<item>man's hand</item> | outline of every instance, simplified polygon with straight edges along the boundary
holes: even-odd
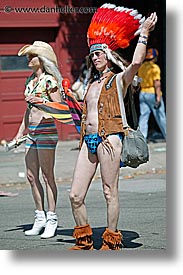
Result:
[[[154,106],[154,109],[159,109],[161,105],[161,102],[157,101],[156,102]]]
[[[141,33],[148,32],[148,33],[154,30],[155,26],[157,22],[157,16],[155,11],[154,13],[150,13],[152,14],[148,17],[147,18],[143,24],[142,27]]]

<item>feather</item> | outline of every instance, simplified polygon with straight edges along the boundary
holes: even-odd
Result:
[[[125,66],[123,65],[122,61],[116,59],[112,54],[110,49],[108,47],[105,51],[107,55],[107,58],[110,60],[115,64],[121,68],[123,72],[125,70]]]
[[[137,10],[130,8],[121,7],[117,7],[113,4],[106,3],[99,7],[93,16],[92,20],[88,29],[87,36],[88,45],[90,46],[94,44],[107,44],[110,50],[115,50],[118,48],[124,48],[128,47],[130,42],[135,36],[138,32],[139,28],[144,21],[144,17],[140,14],[139,14]]]

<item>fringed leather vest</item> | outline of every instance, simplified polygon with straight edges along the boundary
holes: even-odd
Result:
[[[111,73],[107,79],[105,81],[102,87],[98,102],[98,135],[102,137],[104,141],[109,134],[124,132],[123,126],[120,109],[117,90],[116,77],[115,73]],[[83,111],[81,125],[80,146],[80,148],[83,142],[83,138],[86,132],[86,116],[87,112],[86,107],[86,95],[85,95],[83,107]]]

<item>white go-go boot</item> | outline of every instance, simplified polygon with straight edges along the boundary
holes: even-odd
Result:
[[[58,224],[58,219],[56,213],[49,211],[47,213],[47,220],[44,232],[41,236],[41,238],[45,239],[50,238],[55,236],[55,234]]]
[[[32,229],[30,230],[25,231],[25,235],[28,236],[30,236],[39,235],[39,234],[41,231],[46,225],[46,219],[45,212],[43,211],[36,210],[35,213],[35,219]]]

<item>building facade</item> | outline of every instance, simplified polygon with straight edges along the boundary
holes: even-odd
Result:
[[[59,68],[63,77],[66,77],[70,79],[71,84],[75,81],[79,74],[79,70],[85,57],[88,52],[86,37],[87,29],[95,9],[105,3],[105,0],[99,0],[97,1],[91,0],[86,1],[80,0],[2,0],[0,2],[0,140],[4,139],[9,140],[13,138],[21,122],[26,106],[23,93],[26,78],[31,72],[27,66],[26,57],[18,57],[17,52],[24,44],[32,44],[34,41],[39,40],[49,43],[54,49],[58,58]],[[166,4],[166,0],[156,0],[149,2],[142,0],[137,1],[131,0],[123,0],[121,4],[118,0],[112,0],[108,2],[118,5],[122,5],[136,9],[141,13],[146,16],[152,11],[156,11],[158,15],[158,22],[154,32],[149,38],[148,43],[148,47],[156,47],[159,52],[158,64],[160,65],[162,73],[162,88],[164,99],[166,101]],[[79,136],[74,126],[70,126],[59,123],[57,123],[60,140],[66,140],[78,138]],[[130,61],[132,57],[137,40],[134,40],[127,49],[121,51],[125,58],[128,56]],[[150,125],[153,130],[157,127],[155,122]],[[136,108],[138,112],[138,101]]]
[[[26,57],[18,57],[17,52],[24,44],[31,44],[37,40],[44,41],[50,44],[54,49],[58,58],[59,68],[63,77],[69,78],[71,83],[76,79],[84,57],[87,53],[86,34],[87,28],[93,13],[91,10],[87,10],[86,4],[84,5],[83,1],[69,1],[65,4],[66,1],[42,0],[5,0],[1,0],[0,7],[0,97],[0,139],[11,140],[14,136],[21,122],[26,106],[24,99],[25,80],[31,73],[27,66]],[[60,140],[66,140],[78,138],[78,134],[74,126],[69,126],[57,122]],[[89,1],[87,1],[87,6],[91,6]]]

